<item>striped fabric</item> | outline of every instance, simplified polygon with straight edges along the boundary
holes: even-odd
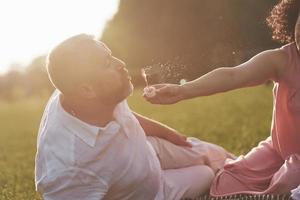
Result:
[[[279,194],[281,195],[275,194],[256,195],[246,194],[238,194],[234,195],[231,195],[219,197],[215,197],[208,195],[206,195],[200,196],[194,199],[183,199],[186,200],[292,200],[291,195],[289,194]]]

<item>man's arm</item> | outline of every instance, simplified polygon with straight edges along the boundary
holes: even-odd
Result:
[[[153,136],[161,138],[169,141],[177,145],[191,147],[191,145],[190,143],[186,141],[186,136],[182,135],[177,131],[161,123],[150,119],[137,113],[133,112],[133,113],[138,120],[140,124],[144,130],[146,135],[149,136]]]

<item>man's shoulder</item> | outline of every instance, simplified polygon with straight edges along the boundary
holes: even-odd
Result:
[[[40,125],[39,132],[48,130],[54,128],[53,125],[57,125],[60,124],[55,122],[59,122],[59,119],[54,116],[54,117],[51,116],[56,114],[55,113],[57,109],[57,104],[59,100],[59,95],[55,90],[49,99],[45,107],[41,120]]]
[[[38,137],[37,139],[40,144],[48,143],[54,146],[65,141],[70,141],[70,136],[71,138],[72,134],[65,134],[69,132],[69,131],[64,125],[64,123],[61,116],[59,105],[59,93],[58,91],[54,91],[52,95],[49,99],[44,111],[43,115],[41,119],[40,125],[38,133]],[[68,139],[65,138],[68,137]],[[68,145],[67,143],[66,146]]]

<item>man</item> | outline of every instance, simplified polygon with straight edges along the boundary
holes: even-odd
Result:
[[[178,199],[188,197],[192,198],[207,191],[216,171],[223,166],[228,153],[221,147],[194,139],[191,143],[187,142],[185,137],[170,128],[131,111],[127,104],[126,99],[133,89],[128,73],[123,62],[112,55],[110,50],[102,43],[96,40],[90,35],[80,34],[65,40],[52,50],[48,56],[47,67],[49,77],[56,89],[45,109],[38,135],[38,149],[36,157],[36,187],[46,200],[68,199],[72,200],[127,199]]]

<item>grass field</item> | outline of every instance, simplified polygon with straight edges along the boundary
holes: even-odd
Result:
[[[269,134],[272,110],[272,101],[271,86],[262,86],[259,87],[234,91],[224,94],[220,94],[213,96],[194,99],[169,106],[155,106],[148,103],[142,99],[140,90],[136,92],[129,99],[129,103],[132,109],[142,114],[160,121],[172,127],[189,136],[192,136],[221,145],[230,151],[236,154],[241,154],[245,153],[262,139],[266,138]],[[46,99],[29,99],[10,103],[4,102],[0,102],[0,200],[26,200],[41,199],[39,195],[35,193],[34,184],[34,159],[36,148],[36,138],[39,122]]]

